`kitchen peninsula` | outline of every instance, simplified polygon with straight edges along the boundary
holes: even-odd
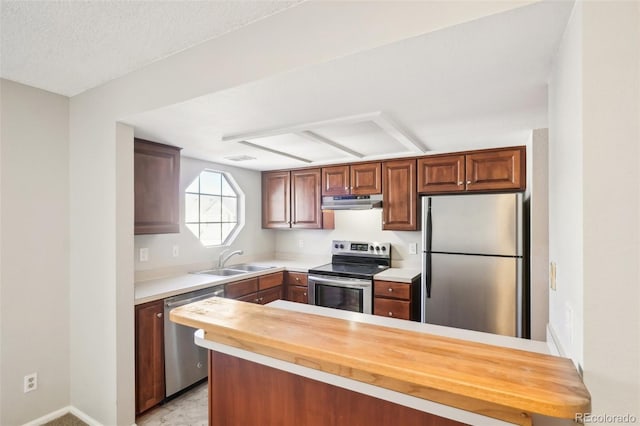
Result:
[[[379,424],[383,418],[406,425],[507,424],[544,424],[545,417],[573,419],[576,413],[590,412],[590,396],[570,360],[545,354],[541,343],[459,330],[280,301],[268,306],[261,306],[220,298],[212,298],[172,310],[170,320],[199,329],[195,343],[210,349],[209,416],[210,424],[285,424],[326,425]]]

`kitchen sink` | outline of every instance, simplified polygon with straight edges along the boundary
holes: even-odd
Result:
[[[206,270],[195,272],[193,273],[199,274],[203,274],[221,276],[233,276],[248,273],[248,271],[242,270],[237,270],[229,268],[225,268],[221,269],[214,269]]]
[[[262,266],[247,264],[240,264],[236,265],[232,265],[225,268],[226,269],[241,271],[246,272],[255,272],[262,271],[275,268],[274,266]]]

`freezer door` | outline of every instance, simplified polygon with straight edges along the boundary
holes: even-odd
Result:
[[[425,299],[425,318],[427,323],[511,336],[521,336],[522,301],[521,296],[522,281],[521,276],[521,260],[512,258],[477,256],[432,254],[432,274],[431,297]]]
[[[431,243],[432,251],[464,253],[474,253],[511,256],[522,256],[522,194],[481,194],[479,195],[442,196],[423,197],[423,229],[426,229],[426,216],[428,212],[428,199],[431,198],[431,210],[432,230]],[[423,238],[427,238],[426,232]]]

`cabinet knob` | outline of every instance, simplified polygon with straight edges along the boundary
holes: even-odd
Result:
[[[161,318],[163,315],[163,313],[158,313],[155,315],[159,318]]]
[[[299,277],[295,277],[295,280],[299,282],[300,280],[300,278]]]
[[[393,317],[393,313],[391,311],[390,313],[389,311],[388,316]]]
[[[458,186],[462,186],[464,182],[463,181],[459,181],[458,184]]]
[[[307,293],[305,292],[302,294],[305,296],[307,296]]]
[[[468,186],[469,185],[472,184],[472,183],[470,180],[466,182]]]
[[[388,292],[393,292],[393,288],[388,288]]]

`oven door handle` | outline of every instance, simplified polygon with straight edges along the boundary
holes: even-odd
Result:
[[[309,276],[308,279],[310,283],[313,282],[321,283],[332,284],[348,287],[357,288],[363,288],[371,286],[371,281],[365,280],[342,280],[335,278],[327,278],[315,276]]]

